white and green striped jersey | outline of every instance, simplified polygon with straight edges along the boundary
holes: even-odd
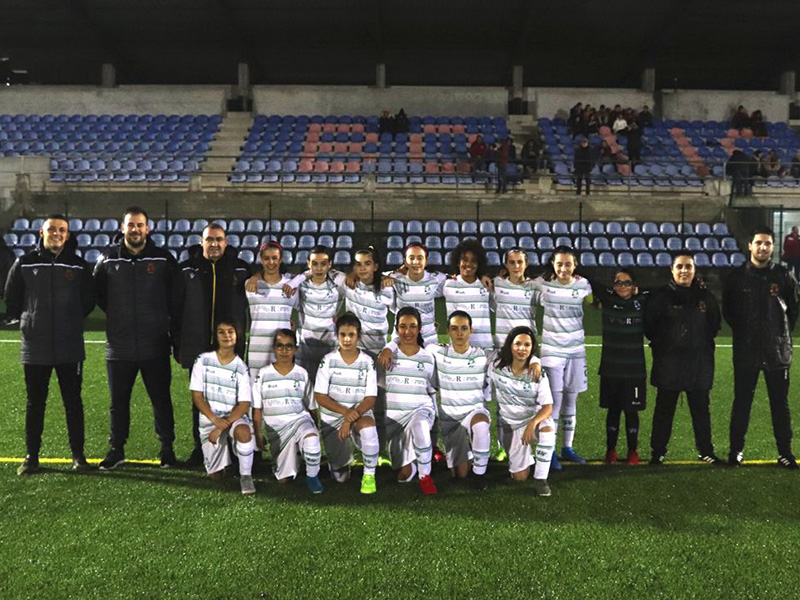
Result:
[[[408,423],[418,409],[425,407],[435,410],[434,396],[436,391],[434,386],[435,374],[435,361],[431,353],[421,348],[414,356],[408,356],[399,349],[394,354],[392,368],[385,373],[386,403],[387,407],[386,418],[399,423],[404,426]]]
[[[444,283],[443,292],[446,303],[446,312],[448,316],[458,309],[465,312],[471,316],[473,331],[469,341],[471,345],[488,351],[493,348],[490,315],[490,293],[479,279],[471,283],[465,282],[459,274],[456,279],[449,279]]]
[[[224,417],[230,414],[236,405],[243,402],[251,403],[251,388],[248,368],[239,356],[235,356],[231,362],[225,365],[220,362],[215,351],[200,354],[193,365],[190,381],[190,391],[201,392],[212,411],[217,417]],[[201,413],[200,418],[200,427],[212,425],[210,420]]]
[[[536,334],[536,327],[534,307],[536,303],[536,296],[534,288],[534,280],[526,279],[520,284],[514,284],[508,278],[494,277],[494,288],[491,298],[491,306],[495,313],[494,348],[499,350],[503,345],[508,334],[516,326],[529,326]]]
[[[291,437],[296,429],[308,417],[308,411],[316,409],[307,372],[303,367],[296,365],[284,376],[271,364],[260,369],[253,385],[253,397],[252,408],[257,409],[262,409],[262,420],[269,433],[279,435],[283,440]]]
[[[276,330],[283,328],[291,328],[291,313],[297,302],[297,295],[287,296],[283,291],[283,286],[290,281],[290,276],[284,274],[276,284],[270,284],[262,279],[258,280],[256,292],[246,292],[250,310],[251,324],[248,351],[248,367],[255,369],[260,368],[275,361],[275,356],[272,348]]]
[[[347,364],[341,355],[339,349],[326,355],[320,364],[313,392],[327,395],[339,404],[348,408],[353,408],[362,402],[365,397],[377,397],[377,379],[373,359],[364,352],[360,352],[353,364]],[[320,413],[323,421],[334,427],[340,426],[343,420],[343,415],[328,410],[320,406]]]
[[[380,293],[376,294],[373,285],[367,286],[358,280],[355,290],[345,286],[345,309],[355,314],[361,322],[362,333],[359,347],[374,355],[380,352],[386,343],[389,325],[388,320],[388,311],[393,308],[395,298],[394,287],[382,288]],[[377,273],[375,277],[381,277]]]
[[[530,374],[526,371],[523,375],[517,376],[513,374],[509,366],[498,370],[492,363],[488,370],[488,375],[498,406],[498,419],[501,425],[505,424],[516,430],[525,426],[538,412],[543,406],[553,403],[549,382],[544,371],[538,382],[532,380]]]
[[[405,306],[411,306],[417,309],[420,313],[422,321],[422,335],[426,345],[438,343],[438,337],[435,325],[435,299],[443,295],[443,287],[447,279],[447,274],[436,272],[432,273],[426,271],[420,281],[414,282],[406,275],[395,273],[391,274],[395,281],[394,285],[396,309],[395,313]]]
[[[555,280],[545,281],[541,276],[534,279],[538,300],[544,309],[543,324],[541,340],[541,354],[543,366],[550,366],[547,361],[549,357],[566,358],[585,358],[583,319],[584,312],[583,301],[592,291],[589,283],[585,278],[576,277],[569,285],[562,285]]]
[[[489,390],[486,384],[487,355],[482,349],[470,346],[465,353],[461,354],[454,349],[451,344],[445,345],[428,346],[427,350],[432,353],[436,361],[436,369],[439,391],[440,407],[441,413],[454,420],[460,420],[476,409],[483,407],[490,398],[487,394]]]
[[[314,340],[336,347],[335,324],[335,319],[341,307],[344,297],[343,287],[345,274],[337,271],[330,271],[325,281],[321,284],[316,284],[302,274],[294,278],[290,283],[293,287],[296,282],[302,278],[298,291],[299,299],[297,308],[299,319],[300,345],[307,340]]]

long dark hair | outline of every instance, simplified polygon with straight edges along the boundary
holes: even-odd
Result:
[[[375,296],[380,295],[382,288],[382,279],[380,274],[381,260],[379,253],[373,246],[369,246],[366,248],[357,250],[354,255],[354,257],[360,254],[369,254],[376,266],[376,270],[374,274],[372,285]]]
[[[424,347],[424,339],[422,335],[422,320],[419,312],[415,307],[407,306],[397,311],[395,322],[395,329],[397,330],[401,316],[412,316],[417,320],[418,326],[418,331],[417,342],[420,347]]]
[[[287,271],[286,266],[283,261],[283,248],[281,244],[275,240],[268,240],[263,242],[259,248],[259,260],[263,254],[266,250],[273,249],[278,249],[280,258],[278,273],[283,274]]]
[[[308,262],[310,263],[312,254],[325,254],[328,258],[330,264],[328,272],[326,274],[326,281],[332,281],[330,274],[330,270],[332,267],[332,262],[333,262],[330,248],[326,246],[322,245],[315,245],[309,250],[308,257]]]
[[[356,328],[358,337],[361,336],[362,329],[361,320],[352,312],[348,311],[337,318],[335,325],[335,330],[338,338],[339,329],[343,326],[352,326]]]
[[[478,240],[473,238],[469,238],[461,242],[450,254],[450,266],[454,268],[458,274],[460,271],[460,260],[464,253],[471,252],[475,255],[477,262],[476,278],[479,279],[486,274],[487,268],[487,260],[485,250]]]
[[[217,331],[220,325],[228,325],[234,328],[236,335],[236,343],[234,346],[234,353],[238,355],[235,349],[242,334],[240,326],[236,320],[229,316],[224,316],[215,321],[212,339],[212,350],[217,351],[220,349]]]
[[[525,367],[528,368],[530,363],[531,358],[535,353],[537,341],[534,331],[529,326],[516,326],[508,334],[502,347],[498,353],[494,366],[498,369],[513,365],[513,361],[512,346],[515,339],[518,335],[524,334],[530,336],[532,341],[532,347],[531,352],[526,360]]]

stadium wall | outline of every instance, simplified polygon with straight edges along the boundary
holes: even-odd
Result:
[[[223,86],[148,86],[144,85],[107,88],[84,86],[19,86],[0,89],[0,114],[219,114],[223,112],[229,89]]]
[[[789,117],[789,106],[791,98],[787,95],[782,95],[776,92],[764,91],[726,91],[704,90],[661,91],[661,107],[664,118],[674,119],[701,120],[714,120],[719,121],[728,119],[738,106],[742,105],[750,112],[760,109],[767,121],[787,121]]]

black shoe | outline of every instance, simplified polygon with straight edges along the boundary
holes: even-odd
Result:
[[[160,468],[171,468],[175,467],[177,463],[177,459],[172,446],[163,446],[159,452],[160,464]]]
[[[99,467],[100,470],[112,470],[125,462],[125,457],[124,450],[120,448],[111,447],[105,458],[100,462]]]
[[[653,454],[650,460],[649,459],[649,464],[655,466],[662,466],[665,460],[665,455],[663,454]]]
[[[780,455],[777,462],[779,467],[788,469],[792,470],[796,470],[800,468],[795,458],[792,454]]]
[[[724,465],[727,463],[721,459],[711,452],[710,454],[698,455],[698,460],[709,464],[716,465]]]
[[[24,475],[30,475],[38,472],[39,468],[39,462],[38,457],[32,457],[29,455],[25,457],[22,463],[17,470],[17,474],[21,476]]]
[[[733,452],[729,454],[728,465],[734,467],[741,467],[743,462],[743,453],[741,452],[733,453]]]
[[[489,482],[486,474],[482,474],[478,475],[471,471],[471,476],[473,484],[473,488],[477,491],[483,491],[487,490],[489,486]]]
[[[72,458],[72,465],[71,470],[80,473],[84,473],[92,471],[93,467],[89,465],[84,455],[81,454]]]
[[[184,463],[185,467],[192,468],[199,467],[204,465],[204,458],[203,453],[201,447],[195,447],[189,457]]]

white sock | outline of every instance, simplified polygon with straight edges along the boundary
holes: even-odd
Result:
[[[472,441],[473,463],[472,470],[477,475],[482,475],[486,472],[490,454],[490,426],[488,422],[481,421],[472,426]]]
[[[551,462],[551,458],[554,450],[556,439],[556,433],[552,430],[538,433],[538,442],[535,450],[536,460],[534,470],[534,479],[547,479],[549,473]]]
[[[239,472],[241,476],[248,476],[252,474],[253,457],[255,450],[255,440],[251,437],[250,441],[246,442],[235,441],[235,450],[238,457],[239,465]]]
[[[361,441],[361,448],[364,464],[363,473],[366,475],[375,475],[379,453],[379,441],[376,427],[370,426],[360,429],[359,434]]]
[[[419,418],[415,418],[409,426],[411,429],[411,437],[415,452],[419,471],[419,477],[424,477],[429,476],[431,472],[432,452],[431,435],[428,423],[425,419]]]
[[[302,444],[302,452],[306,467],[306,473],[308,477],[317,477],[320,469],[321,451],[320,438],[316,435],[304,437]]]
[[[577,393],[564,391],[563,396],[560,414],[560,422],[562,433],[562,446],[567,447],[572,447],[575,433],[576,421],[576,415]]]

